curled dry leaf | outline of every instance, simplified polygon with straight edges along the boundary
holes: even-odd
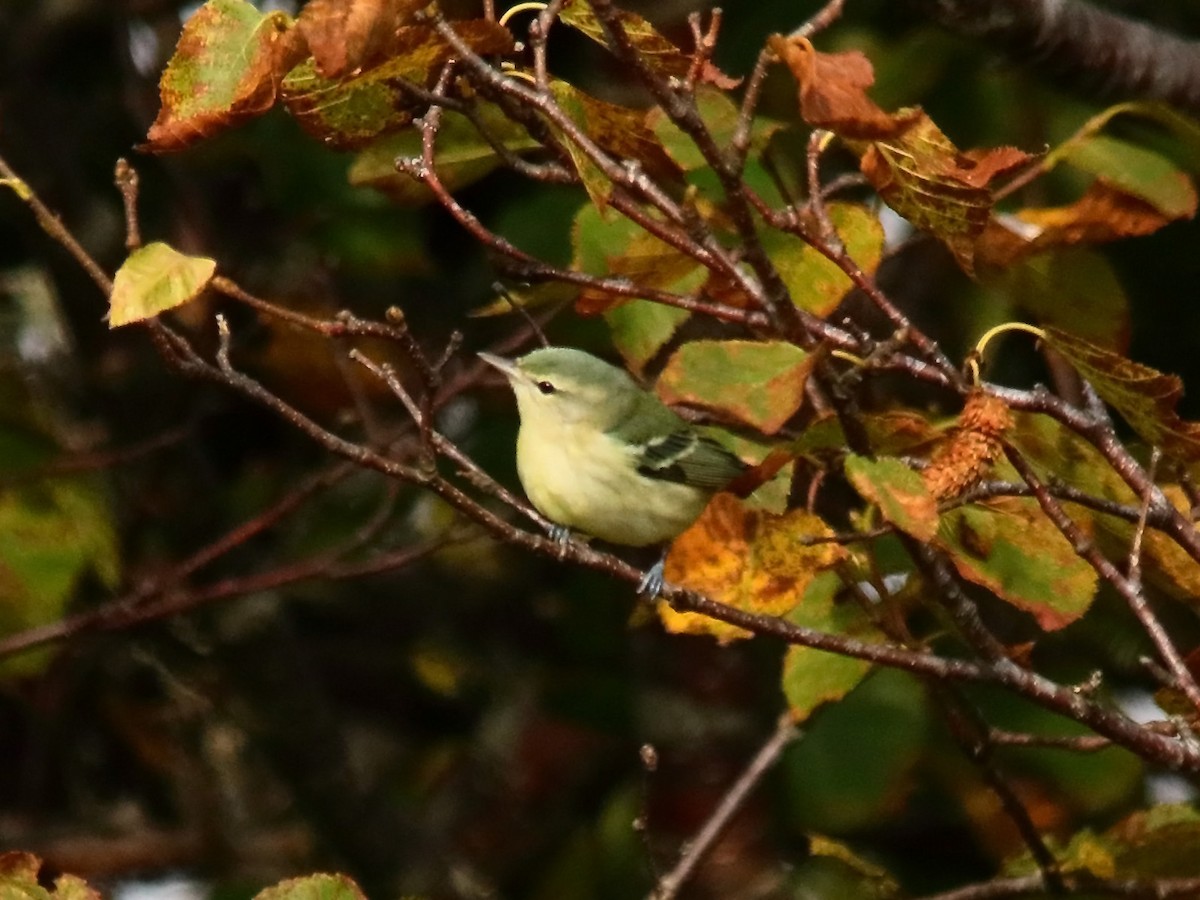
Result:
[[[297,19],[297,26],[304,37],[314,61],[316,70],[324,77],[333,78],[371,66],[391,54],[398,30],[402,25],[409,24],[415,14],[428,5],[427,0],[308,0]]]
[[[1150,202],[1131,194],[1100,178],[1093,182],[1081,198],[1070,205],[1046,208],[1029,208],[1017,211],[1009,222],[994,217],[988,224],[976,245],[977,261],[996,267],[1006,267],[1045,250],[1058,247],[1101,243],[1153,233],[1175,220]],[[1195,193],[1191,192],[1192,201],[1181,218],[1191,218],[1196,212]]]
[[[889,137],[902,131],[923,114],[918,108],[906,109],[894,114],[886,112],[867,96],[866,91],[874,82],[873,67],[865,55],[858,51],[827,54],[817,51],[806,37],[787,38],[774,34],[768,44],[794,75],[799,85],[798,94],[801,117],[811,125],[827,129],[846,138],[873,139]]]

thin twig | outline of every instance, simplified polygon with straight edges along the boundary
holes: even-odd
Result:
[[[686,843],[675,866],[659,879],[647,900],[673,900],[720,837],[758,784],[776,763],[784,750],[801,735],[788,713],[780,717],[775,730],[724,795],[696,835]]]

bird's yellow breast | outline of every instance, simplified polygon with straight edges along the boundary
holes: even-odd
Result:
[[[610,542],[638,547],[668,541],[685,529],[701,514],[709,497],[708,492],[686,485],[648,477],[636,471],[636,450],[604,432],[567,423],[541,421],[535,429],[522,426],[517,440],[517,466],[521,482],[531,502],[542,514],[558,524]]]

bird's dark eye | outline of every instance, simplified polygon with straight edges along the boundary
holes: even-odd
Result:
[[[554,384],[548,381],[540,381],[536,383],[536,385],[540,392],[546,395],[549,395],[555,393],[557,389]]]

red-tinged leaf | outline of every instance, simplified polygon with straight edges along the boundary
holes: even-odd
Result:
[[[11,851],[0,854],[0,897],[4,900],[100,900],[100,893],[77,876],[66,874],[58,876],[54,882],[54,890],[49,890],[40,884],[38,877],[43,861],[31,853]]]
[[[594,204],[586,204],[577,215],[572,229],[573,269],[597,276],[618,275],[637,287],[674,291],[686,296],[696,293],[704,281],[706,271],[694,260],[661,241],[627,218],[618,216],[606,217]],[[575,308],[584,315],[612,312],[630,301],[627,297],[614,295],[594,287],[586,287],[580,292]],[[661,345],[636,351],[632,346],[639,341],[628,329],[638,324],[617,319],[623,335],[630,343],[627,349],[636,357],[647,351],[653,354]],[[671,313],[655,315],[654,330],[665,342],[671,335],[662,333],[662,327],[681,318]]]
[[[842,269],[798,236],[769,228],[761,232],[760,237],[763,246],[787,286],[793,302],[799,307],[819,316],[825,316],[834,310],[854,285]],[[836,232],[850,256],[864,272],[873,273],[881,260],[884,243],[884,232],[878,217],[863,205],[850,203],[830,203],[827,210]]]
[[[1027,164],[1030,156],[1013,148],[1001,148],[969,155],[961,153],[929,118],[923,114],[905,129],[890,137],[874,141],[864,151],[859,166],[885,202],[919,229],[930,233],[949,248],[964,271],[973,273],[976,241],[988,224],[994,200],[989,185],[994,178]]]
[[[1135,432],[1148,443],[1161,448],[1166,454],[1186,459],[1200,458],[1200,423],[1183,421],[1175,410],[1183,391],[1182,381],[1176,376],[1164,374],[1069,333],[1055,328],[1047,328],[1045,341],[1063,356],[1093,385],[1100,397],[1117,410]]]
[[[1173,221],[1158,207],[1099,178],[1078,201],[1066,206],[1047,208],[1029,208],[1018,211],[1011,217],[995,218],[989,222],[976,247],[976,257],[979,262],[998,267],[1009,266],[1045,249],[1067,246],[1103,243],[1125,238],[1151,234]],[[1196,194],[1192,192],[1179,217],[1190,218],[1196,212]],[[1182,176],[1189,187],[1191,182]]]
[[[778,431],[802,405],[806,383],[813,364],[813,357],[794,345],[782,342],[736,341],[696,341],[685,344],[672,356],[660,376],[656,389],[666,403],[695,405],[719,412],[752,426],[769,435]]]
[[[1031,614],[1044,630],[1057,630],[1078,619],[1089,608],[1096,591],[1098,576],[1091,566],[1078,557],[1068,541],[1049,520],[1033,498],[1005,498],[951,510],[942,514],[936,542],[946,552],[962,577],[987,589],[1001,599]]]
[[[476,109],[475,122],[458,112],[445,110],[436,136],[434,165],[439,178],[448,191],[454,192],[485,177],[502,163],[496,144],[517,155],[541,147],[524,128],[507,117],[493,104],[482,104]],[[415,130],[406,130],[377,139],[357,155],[348,172],[348,181],[355,186],[370,186],[390,197],[394,202],[405,205],[423,205],[434,198],[425,183],[396,170],[396,158],[421,158],[423,134]],[[477,126],[482,126],[491,140],[486,139]]]
[[[932,540],[938,529],[938,513],[936,500],[926,487],[920,475],[898,459],[886,458],[872,460],[849,453],[845,463],[845,474],[863,498],[877,505],[885,520],[924,543]]]
[[[395,52],[393,45],[400,27],[411,23],[414,15],[428,5],[427,0],[309,0],[300,12],[296,23],[306,42],[318,72],[325,78],[335,79],[354,70],[368,68]]]
[[[692,64],[692,55],[684,51],[661,34],[644,18],[634,13],[616,9],[615,14],[626,37],[636,50],[641,60],[653,71],[660,75],[682,79],[689,74]],[[590,39],[607,48],[611,46],[604,28],[590,4],[582,0],[568,0],[559,15],[559,21],[579,31]],[[725,90],[731,90],[740,84],[740,79],[731,78],[710,62],[706,62],[698,74],[698,83],[708,83]]]
[[[407,25],[399,28],[390,47],[391,57],[380,65],[336,79],[321,76],[314,60],[310,59],[293,69],[284,80],[281,87],[283,102],[304,130],[333,148],[361,149],[379,136],[401,129],[429,105],[404,88],[406,83],[424,88],[432,85],[445,63],[453,54],[452,48],[431,26]],[[512,34],[494,22],[478,19],[453,22],[454,30],[475,52],[483,54],[505,53],[512,48]]]
[[[842,699],[870,673],[874,665],[865,660],[830,653],[793,644],[788,649],[784,659],[782,686],[793,720],[798,723],[806,721],[819,707]],[[825,632],[870,641],[882,641],[885,637],[873,624],[861,607],[853,603],[836,603],[835,597],[843,582],[834,572],[823,572],[811,581],[801,600],[786,616],[793,623]]]
[[[297,878],[289,879],[267,888],[255,895],[254,900],[366,900],[365,896],[356,883],[345,875],[329,874],[318,874]]]
[[[624,247],[613,247],[606,260],[607,274],[621,277],[634,285],[648,289],[666,289],[688,295],[697,291],[704,282],[706,271],[693,259],[639,228]],[[581,291],[575,310],[583,315],[593,315],[607,311],[622,301],[615,299],[607,292],[586,288]]]
[[[267,111],[274,105],[284,75],[303,58],[303,45],[288,16],[281,12],[263,14],[245,0],[209,0],[185,23],[178,44],[160,80],[160,111],[140,149],[156,153],[175,152]]]
[[[921,113],[919,109],[906,109],[894,114],[884,111],[867,96],[866,91],[874,82],[874,72],[870,61],[859,51],[828,54],[817,51],[807,38],[773,35],[768,44],[791,71],[799,86],[799,103],[801,117],[812,126],[827,129],[845,138],[874,139],[891,137],[906,129]]]
[[[161,242],[155,242],[133,251],[114,276],[108,319],[110,329],[146,319],[189,302],[199,296],[211,281],[216,269],[216,262],[209,258],[188,256]]]
[[[845,558],[846,550],[836,543],[821,543],[805,547],[796,538],[803,536],[825,536],[831,533],[821,519],[802,510],[775,515],[750,508],[730,494],[717,494],[697,522],[675,540],[666,559],[664,574],[668,581],[704,593],[713,598],[740,609],[777,616],[788,612],[801,600],[814,576]],[[751,636],[746,630],[694,613],[680,613],[661,603],[658,609],[665,628],[674,633],[710,634],[722,643]]]

